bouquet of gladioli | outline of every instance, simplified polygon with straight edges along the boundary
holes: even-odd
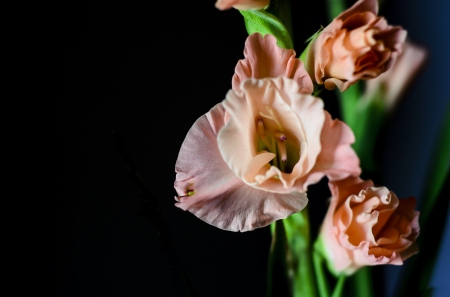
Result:
[[[374,183],[370,178],[380,174],[374,155],[375,142],[379,131],[424,60],[426,51],[408,40],[403,27],[390,25],[386,19],[378,15],[378,2],[374,0],[359,0],[347,9],[342,0],[329,1],[330,24],[311,34],[298,56],[294,48],[291,36],[290,0],[217,0],[216,7],[221,10],[233,8],[241,12],[249,35],[244,46],[244,59],[238,61],[225,99],[196,121],[188,133],[181,147],[176,165],[176,207],[189,211],[205,222],[224,230],[245,232],[271,225],[272,242],[268,265],[268,296],[281,296],[283,290],[290,296],[373,296],[370,267],[377,265],[401,265],[409,258],[420,257],[421,243],[420,229],[433,212],[443,186],[449,167],[448,134],[438,153],[437,166],[430,183],[427,202],[419,218],[415,197],[398,198],[394,190]],[[308,187],[318,182],[327,177],[331,198],[317,238],[311,237],[308,209]],[[331,90],[336,91],[343,119],[333,119],[325,109],[320,95]],[[411,292],[426,292],[429,273],[421,277],[425,280],[401,291],[398,296],[411,296]],[[407,273],[403,282],[411,282],[415,276]]]

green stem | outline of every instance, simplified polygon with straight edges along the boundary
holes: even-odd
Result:
[[[350,278],[353,295],[353,296],[364,297],[372,297],[374,296],[373,291],[373,285],[371,279],[371,272],[370,267],[364,267],[360,269]]]
[[[333,292],[332,297],[338,297],[342,296],[342,292],[346,278],[346,276],[344,275],[340,275],[338,279],[338,281]]]
[[[279,294],[283,296],[292,296],[292,295],[289,289],[289,283],[287,257],[287,248],[286,234],[283,222],[279,220],[271,224],[272,238],[272,242],[271,244],[268,262],[267,296],[270,297],[274,296],[275,297]]]
[[[300,212],[290,216],[283,220],[286,232],[289,254],[288,266],[291,268],[293,294],[297,297],[309,296],[313,297],[317,296],[316,286],[314,276],[314,271],[312,263],[312,257],[311,250],[308,211],[306,208]]]
[[[329,297],[330,295],[329,291],[329,287],[325,274],[323,267],[323,259],[319,252],[316,250],[314,250],[313,253],[314,266],[315,270],[316,279],[318,287],[319,295],[321,297]]]

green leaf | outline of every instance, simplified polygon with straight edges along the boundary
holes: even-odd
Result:
[[[257,32],[263,35],[270,34],[276,37],[277,41],[277,45],[281,47],[287,49],[293,49],[293,44],[289,32],[282,22],[275,16],[269,13],[262,10],[249,10],[245,11],[239,11],[244,17],[245,24],[248,34],[250,35]]]

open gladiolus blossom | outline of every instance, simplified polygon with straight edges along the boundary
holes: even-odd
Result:
[[[418,248],[415,241],[419,234],[418,212],[414,210],[416,202],[415,198],[400,199],[391,191],[384,187],[374,187],[371,181],[364,181],[357,177],[350,177],[343,180],[329,183],[332,194],[332,199],[321,230],[321,247],[323,254],[327,260],[329,268],[335,275],[342,274],[350,275],[363,266],[388,264],[401,265],[405,259],[418,252]]]
[[[265,226],[278,219],[284,218],[304,208],[307,203],[306,193],[307,185],[318,182],[325,174],[331,179],[341,179],[360,172],[359,160],[350,146],[354,140],[352,131],[343,123],[332,119],[324,109],[322,100],[309,95],[299,93],[299,84],[292,80],[284,77],[262,79],[247,79],[241,85],[241,95],[230,89],[223,103],[217,105],[207,114],[198,119],[189,132],[181,148],[176,165],[176,178],[175,187],[179,196],[177,206],[190,211],[206,222],[223,229],[235,231],[245,231]]]
[[[314,41],[310,47],[307,58],[307,69],[313,80],[319,84],[324,84],[327,89],[333,89],[337,86],[341,92],[346,90],[349,86],[359,81],[374,78],[389,69],[401,51],[407,32],[398,26],[390,26],[384,18],[377,16],[378,8],[378,0],[360,0],[347,10],[343,12],[332,21],[320,34]]]

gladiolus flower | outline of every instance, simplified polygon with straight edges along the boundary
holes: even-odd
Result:
[[[300,85],[299,92],[305,94],[311,94],[313,91],[313,84],[311,79],[305,69],[302,61],[296,57],[295,51],[291,49],[283,49],[276,45],[277,39],[272,35],[268,34],[263,37],[260,33],[253,33],[247,39],[245,43],[244,54],[245,59],[239,61],[235,68],[235,73],[232,80],[233,90],[239,93],[241,82],[249,78],[272,78],[284,76],[295,80]]]
[[[257,10],[265,8],[270,2],[270,0],[217,0],[215,5],[217,9],[222,10],[226,10],[232,8],[232,7],[239,10]]]
[[[388,70],[400,53],[407,33],[400,26],[389,26],[384,18],[377,16],[378,8],[377,0],[358,0],[353,6],[336,17],[319,35],[310,46],[307,57],[307,70],[313,80],[319,84],[324,84],[327,89],[331,90],[337,86],[341,92],[346,90],[349,86],[360,80],[365,80],[373,78]]]
[[[350,145],[355,140],[352,132],[344,123],[332,119],[324,109],[322,100],[309,95],[299,93],[299,85],[294,80],[283,77],[262,79],[249,79],[241,83],[240,94],[230,89],[224,101],[213,108],[205,115],[198,119],[188,133],[181,147],[176,166],[176,174],[175,188],[178,194],[176,206],[184,210],[188,210],[204,221],[219,228],[234,231],[246,231],[265,226],[276,220],[284,218],[303,209],[307,205],[306,190],[308,185],[317,182],[326,174],[331,180],[342,179],[353,174],[360,173],[359,160]]]
[[[396,195],[385,187],[373,187],[372,180],[364,181],[357,177],[350,177],[343,180],[330,182],[329,186],[332,193],[332,199],[321,229],[320,237],[322,253],[327,261],[329,269],[335,275],[343,274],[350,275],[360,268],[366,266],[387,264],[402,265],[404,260],[419,251],[415,241],[419,234],[418,212],[414,210],[416,200],[412,197],[405,199],[398,199]]]

